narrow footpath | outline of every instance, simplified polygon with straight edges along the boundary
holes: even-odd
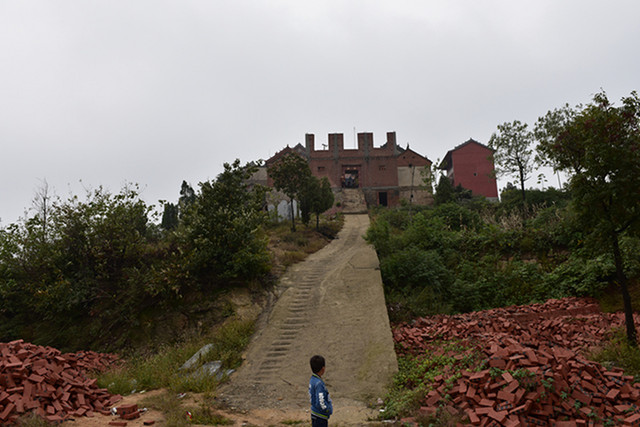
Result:
[[[364,241],[363,237],[369,225],[368,215],[346,215],[343,229],[334,241],[302,262],[290,268],[281,279],[276,292],[278,298],[270,312],[264,315],[258,326],[258,330],[247,349],[245,363],[222,389],[220,399],[234,409],[249,413],[253,411],[271,412],[271,416],[288,417],[292,420],[307,418],[309,407],[307,390],[310,373],[309,358],[315,354],[322,354],[328,363],[324,378],[334,404],[332,424],[344,426],[368,425],[367,421],[378,415],[372,405],[384,392],[398,368],[384,298],[378,258],[373,248]]]

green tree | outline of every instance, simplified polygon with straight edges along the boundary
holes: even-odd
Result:
[[[152,209],[139,199],[137,190],[126,188],[119,194],[113,195],[100,188],[87,194],[86,201],[75,196],[65,201],[54,201],[48,209],[47,239],[42,239],[42,217],[40,213],[6,230],[0,242],[0,339],[19,337],[36,341],[54,343],[65,348],[90,345],[110,335],[126,335],[138,321],[138,315],[158,303],[153,297],[158,294],[154,274],[155,255],[149,231],[149,214]],[[114,345],[117,339],[111,339],[109,345]]]
[[[187,231],[187,238],[185,243],[189,248],[189,268],[203,284],[215,283],[221,280],[235,280],[239,281],[256,279],[269,270],[270,266],[266,243],[262,228],[265,218],[263,207],[266,188],[259,186],[250,186],[248,180],[257,169],[254,164],[241,165],[237,159],[232,165],[225,163],[223,172],[217,176],[216,180],[200,183],[200,190],[195,199],[193,208],[189,210],[184,220]]]
[[[309,175],[298,193],[298,197],[300,205],[300,211],[302,222],[307,227],[311,219],[312,207],[320,195],[320,182],[318,178],[312,175]]]
[[[435,204],[438,205],[454,202],[456,203],[465,200],[471,200],[473,197],[471,190],[466,189],[460,184],[454,187],[450,179],[444,175],[441,175],[435,190],[434,199]]]
[[[325,176],[321,180],[310,174],[306,183],[302,190],[300,199],[302,220],[305,225],[309,223],[311,213],[315,214],[316,218],[316,230],[319,230],[319,216],[324,212],[333,206],[334,196],[329,181]]]
[[[536,128],[539,155],[556,169],[570,173],[569,187],[572,194],[572,205],[582,226],[595,247],[612,255],[615,263],[616,281],[621,291],[624,305],[627,335],[630,344],[637,345],[637,340],[627,276],[624,267],[623,253],[620,247],[621,240],[625,235],[640,236],[640,143],[640,100],[635,92],[622,99],[622,105],[617,107],[610,103],[605,93],[601,92],[595,95],[592,102],[585,106],[579,105],[574,108],[567,106],[551,111],[539,119]]]
[[[278,190],[283,192],[289,199],[292,225],[291,229],[295,232],[295,218],[293,204],[294,200],[299,198],[305,187],[308,183],[308,179],[311,175],[311,171],[307,161],[302,157],[295,153],[291,152],[286,154],[275,162],[272,166],[268,168],[268,174],[273,179],[274,187]]]
[[[523,208],[526,202],[525,182],[529,179],[534,167],[534,159],[532,147],[534,139],[533,133],[527,129],[527,124],[516,120],[511,123],[505,123],[498,126],[498,132],[494,133],[491,137],[488,144],[494,151],[493,157],[496,167],[496,175],[501,175],[516,176],[520,185]]]
[[[319,230],[319,215],[332,207],[335,199],[329,180],[325,177],[323,177],[320,182],[320,195],[316,202],[312,207],[312,212],[316,214],[316,230]]]
[[[190,184],[189,185],[184,179],[181,185],[180,196],[178,201],[179,211],[179,216],[182,217],[189,208],[193,205],[196,200],[196,195],[194,190]]]
[[[168,202],[164,203],[164,208],[161,223],[161,227],[166,230],[171,230],[175,229],[178,225],[179,221],[179,209],[178,205]]]
[[[434,200],[436,205],[442,204],[454,201],[454,189],[453,185],[448,177],[444,175],[441,175],[435,189]]]

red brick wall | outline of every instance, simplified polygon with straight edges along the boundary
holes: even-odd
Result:
[[[288,147],[275,155],[266,162],[267,167],[288,152],[304,152],[308,160],[312,174],[319,178],[326,177],[333,188],[341,188],[345,171],[351,169],[358,171],[358,187],[363,189],[368,204],[376,206],[379,202],[379,192],[387,192],[387,201],[389,206],[399,205],[403,191],[416,195],[421,191],[429,191],[421,188],[423,177],[418,172],[431,164],[430,160],[411,150],[399,150],[396,145],[396,137],[395,132],[388,132],[385,144],[379,147],[374,147],[373,133],[358,133],[357,138],[357,148],[344,148],[344,134],[328,134],[327,144],[321,144],[321,149],[316,149],[315,135],[307,134],[305,138],[305,146]],[[399,167],[404,175],[411,164],[417,172],[414,185],[399,183]],[[272,180],[268,177],[266,184],[272,186]],[[429,198],[420,197],[420,200]]]
[[[481,195],[490,198],[497,198],[498,196],[496,179],[491,177],[494,170],[493,163],[489,158],[492,153],[490,149],[481,145],[474,143],[469,143],[452,152],[452,160],[454,179],[454,186],[460,184],[465,188],[470,190],[476,195]]]
[[[373,133],[358,133],[358,149],[344,149],[344,141],[343,134],[329,134],[327,149],[316,150],[314,135],[306,134],[306,144],[311,170],[314,175],[320,177],[327,177],[334,188],[339,188],[342,184],[342,176],[346,169],[358,169],[359,187],[365,187],[398,186],[397,171],[397,160],[395,156],[395,133],[391,132],[387,134],[387,143],[385,147],[373,148]]]

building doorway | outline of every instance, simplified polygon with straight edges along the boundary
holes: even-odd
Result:
[[[378,195],[379,201],[379,205],[382,206],[388,206],[387,193],[388,192],[379,192]]]
[[[355,167],[345,166],[343,169],[343,173],[341,179],[343,188],[359,188],[359,170]]]

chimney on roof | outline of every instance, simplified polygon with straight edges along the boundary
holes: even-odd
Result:
[[[373,133],[366,132],[364,133],[358,133],[358,150],[363,151],[367,156],[371,150],[373,149]]]
[[[335,153],[333,154],[337,156],[339,152],[343,151],[344,147],[344,135],[341,133],[332,133],[334,134],[329,134],[329,151]]]
[[[387,144],[390,151],[395,152],[396,150],[396,136],[395,132],[387,132]]]
[[[305,134],[305,143],[307,154],[308,154],[315,151],[314,134],[310,134],[309,133]]]

